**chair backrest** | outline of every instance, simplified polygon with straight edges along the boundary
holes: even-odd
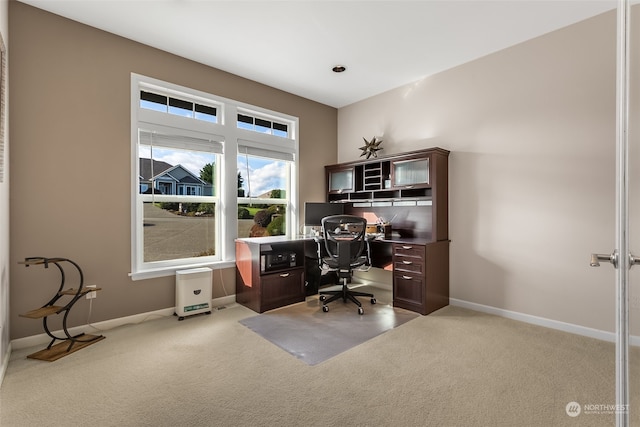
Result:
[[[366,219],[358,216],[348,215],[335,215],[322,218],[322,226],[325,248],[329,256],[337,260],[340,269],[349,269],[362,255],[366,245]]]

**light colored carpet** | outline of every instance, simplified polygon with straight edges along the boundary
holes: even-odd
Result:
[[[355,304],[351,302],[335,301],[328,304],[329,312],[323,312],[321,303],[316,296],[307,298],[307,301],[287,306],[245,319],[240,322],[256,333],[309,365],[315,365],[417,317],[417,313],[394,307],[390,303],[390,292],[385,292],[379,289],[365,286],[358,287],[357,291],[373,293],[377,300],[377,304],[370,304],[370,300],[364,297],[360,298],[365,314],[359,315]]]
[[[64,426],[352,426],[480,426],[613,426],[614,414],[583,412],[576,418],[567,416],[566,405],[574,400],[584,408],[615,403],[614,348],[612,344],[450,306],[427,316],[421,316],[312,367],[281,350],[238,322],[256,314],[238,304],[205,316],[193,317],[180,322],[173,316],[105,331],[107,339],[52,363],[26,359],[37,347],[14,352],[0,392],[0,423],[1,427]],[[631,355],[631,425],[640,426],[640,353],[634,348]]]

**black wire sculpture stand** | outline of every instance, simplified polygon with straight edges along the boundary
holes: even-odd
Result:
[[[72,336],[68,329],[67,322],[70,310],[78,300],[89,293],[101,290],[101,288],[84,286],[84,276],[82,270],[78,264],[71,260],[66,258],[29,257],[19,263],[29,267],[33,265],[43,265],[45,269],[54,264],[59,271],[61,277],[60,284],[56,293],[46,304],[39,308],[20,315],[22,317],[34,319],[42,319],[44,332],[52,339],[47,348],[26,357],[37,359],[52,361],[60,358],[105,338],[101,335],[91,335],[83,333]],[[63,265],[70,265],[78,272],[79,283],[77,288],[64,289],[66,277]],[[48,322],[49,316],[58,315],[63,313],[62,324],[62,330],[64,336],[57,335],[51,331]],[[66,303],[62,305],[64,297],[71,297]],[[54,346],[55,341],[61,342]]]

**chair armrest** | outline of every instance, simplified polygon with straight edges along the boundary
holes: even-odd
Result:
[[[323,264],[322,250],[322,246],[324,243],[324,238],[320,236],[314,236],[313,239],[316,243],[316,247],[318,263],[318,264],[321,268]]]
[[[371,255],[370,241],[374,239],[369,237],[365,236],[366,251],[366,255],[367,261],[366,265],[371,266],[372,266]]]

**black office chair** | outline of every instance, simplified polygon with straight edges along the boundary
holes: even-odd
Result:
[[[360,302],[356,297],[370,297],[371,304],[375,304],[376,300],[373,294],[355,291],[348,288],[347,284],[355,269],[367,269],[371,266],[369,244],[366,234],[366,220],[361,217],[349,215],[335,215],[322,218],[322,238],[316,238],[319,259],[321,268],[336,271],[342,283],[341,290],[320,291],[320,300],[323,304],[322,308],[325,313],[329,311],[327,304],[341,298],[346,303],[348,299],[358,305],[358,313],[362,315],[364,311]],[[323,246],[327,253],[323,257]]]

